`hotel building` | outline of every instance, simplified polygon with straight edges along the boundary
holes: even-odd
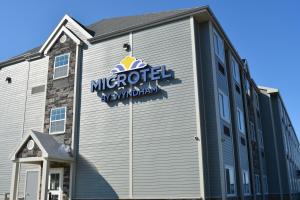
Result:
[[[209,7],[196,8],[133,16],[104,19],[88,26],[83,25],[66,14],[41,46],[0,63],[0,134],[1,138],[0,153],[0,199],[21,200],[40,200],[131,199],[160,199],[251,200],[295,200],[300,198],[300,165],[299,143],[278,91],[257,86],[251,77],[247,61],[239,56]]]

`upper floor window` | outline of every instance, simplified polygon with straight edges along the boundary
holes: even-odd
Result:
[[[227,195],[235,195],[235,177],[234,168],[231,166],[225,166],[225,173],[226,189]]]
[[[218,57],[224,64],[225,60],[225,56],[224,47],[224,43],[222,39],[219,34],[218,34],[216,30],[214,30],[213,33],[214,47],[215,53]]]
[[[55,57],[54,64],[54,66],[53,79],[57,79],[67,77],[69,72],[69,61],[70,53],[66,53],[66,54],[59,55]]]
[[[237,108],[237,113],[238,127],[240,132],[244,134],[245,134],[245,128],[244,115],[243,111],[240,110],[242,109]]]
[[[251,137],[252,141],[256,141],[256,136],[255,132],[256,134],[254,123],[250,121],[250,129]]]
[[[267,177],[265,174],[263,177],[264,185],[264,189],[265,193],[268,193],[268,184]]]
[[[49,133],[52,134],[64,133],[65,132],[66,114],[66,107],[58,107],[60,108],[55,108],[51,109],[50,120],[50,126]]]
[[[246,94],[249,96],[251,96],[251,93],[250,84],[248,80],[249,79],[246,79],[245,84]]]
[[[256,194],[260,194],[261,192],[260,178],[259,175],[256,174],[255,177],[255,186]]]
[[[229,123],[230,123],[230,113],[229,104],[229,100],[228,96],[224,94],[220,89],[219,91],[218,97],[219,103],[219,108],[220,114],[222,119]]]
[[[247,170],[243,170],[242,175],[243,173],[243,188],[244,194],[250,194],[250,185],[249,176],[249,172]]]
[[[236,62],[235,58],[232,57],[231,62],[232,69],[233,75],[234,80],[239,84],[240,84],[240,78],[239,67],[237,61]]]
[[[263,132],[260,130],[258,130],[258,134],[260,142],[259,140],[260,144],[259,144],[261,148],[264,148],[264,143],[263,136]]]

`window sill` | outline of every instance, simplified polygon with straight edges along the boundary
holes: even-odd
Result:
[[[64,76],[58,78],[54,78],[53,76],[53,81],[66,78],[70,76],[68,75]]]
[[[54,135],[65,134],[65,131],[60,131],[62,132],[51,132],[53,133],[49,132],[49,135]]]

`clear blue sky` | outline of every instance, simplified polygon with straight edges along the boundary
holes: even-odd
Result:
[[[42,44],[53,30],[62,17],[67,13],[85,25],[92,23],[100,19],[128,15],[133,15],[182,8],[187,8],[208,5],[211,7],[230,39],[242,58],[247,58],[250,65],[251,73],[257,84],[262,85],[279,88],[284,100],[297,133],[300,137],[300,108],[299,104],[300,100],[299,88],[300,84],[300,66],[299,62],[300,52],[300,0],[250,0],[246,1],[230,0],[124,0],[117,1],[113,0],[51,0],[46,1],[30,0],[23,1],[17,0],[0,1],[0,45],[0,61],[19,54]]]

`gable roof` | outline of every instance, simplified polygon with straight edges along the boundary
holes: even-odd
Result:
[[[138,30],[146,27],[152,25],[169,21],[173,21],[181,18],[190,16],[204,10],[209,10],[208,6],[199,7],[186,9],[182,9],[162,12],[157,13],[153,13],[135,16],[130,16],[120,17],[108,19],[104,19],[94,23],[88,26],[83,25],[71,17],[65,15],[56,28],[49,37],[48,39],[52,38],[55,33],[61,26],[65,20],[69,20],[79,28],[85,32],[88,40],[92,43],[118,35],[123,34],[127,32]],[[24,61],[26,58],[26,56],[42,56],[40,49],[41,50],[45,44],[43,45],[32,49],[18,56],[13,57],[7,60],[0,63],[0,68],[8,65],[12,63]]]
[[[65,149],[63,145],[58,143],[53,137],[53,136],[48,134],[42,133],[35,131],[32,130],[30,134],[25,137],[15,150],[11,159],[13,161],[17,159],[17,154],[21,149],[30,137],[31,137],[41,150],[42,152],[42,157],[44,158],[58,160],[72,161],[73,159],[70,155]]]
[[[120,17],[108,19],[104,19],[90,25],[87,28],[93,32],[94,32],[94,37],[90,40],[92,41],[96,39],[101,37],[110,36],[114,33],[124,30],[132,31],[132,29],[141,27],[150,24],[168,19],[172,19],[173,21],[176,16],[180,16],[186,14],[190,14],[194,12],[194,11],[198,11],[202,10],[207,7],[196,7],[198,8],[183,9],[168,11],[156,13],[152,13],[141,15]]]

